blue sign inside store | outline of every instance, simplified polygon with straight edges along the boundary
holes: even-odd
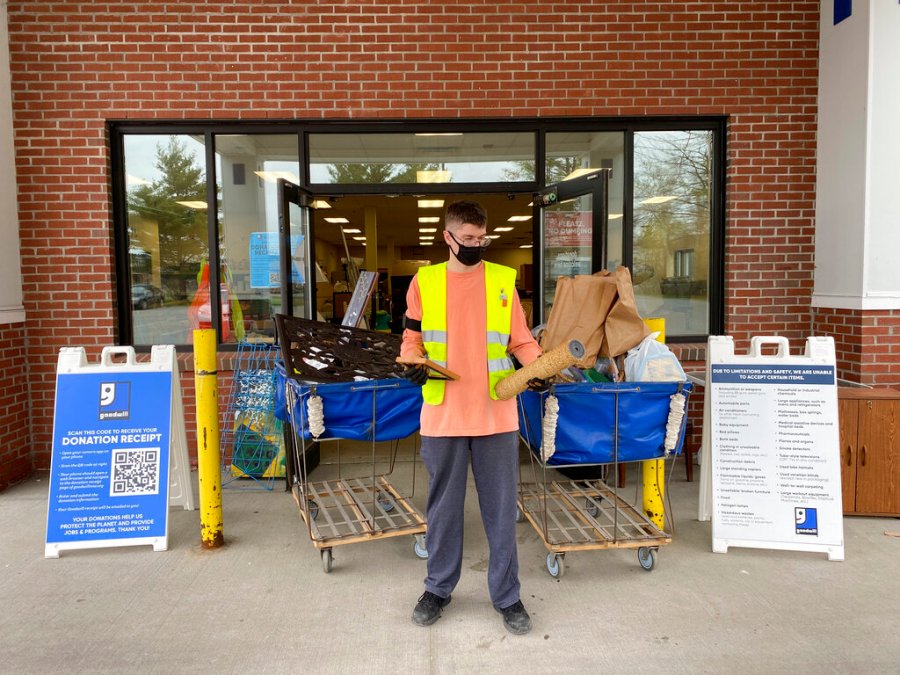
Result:
[[[256,289],[280,288],[280,278],[281,274],[280,261],[279,234],[274,232],[252,232],[250,236],[250,287]],[[292,253],[292,284],[303,284],[303,274],[294,261],[302,258],[302,250],[297,249],[302,245],[303,239],[301,235],[291,235],[290,246]]]
[[[169,461],[173,385],[171,372],[92,372],[58,375],[56,397],[46,543],[128,539],[167,536]]]

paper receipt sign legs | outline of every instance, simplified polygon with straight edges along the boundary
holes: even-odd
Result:
[[[575,364],[584,356],[585,348],[578,340],[571,340],[542,355],[533,362],[516,371],[507,377],[497,382],[495,389],[499,400],[507,400],[526,390],[530,379],[547,379],[558,374],[563,370]]]

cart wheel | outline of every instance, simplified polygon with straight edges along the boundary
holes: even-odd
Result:
[[[327,574],[331,572],[333,567],[333,558],[331,549],[323,549],[321,552],[322,563],[324,572]]]
[[[391,512],[394,508],[394,503],[388,496],[381,492],[379,495],[378,501],[380,505],[386,512]]]
[[[563,577],[565,569],[564,560],[564,554],[549,553],[546,560],[547,572],[553,577],[559,579]]]
[[[515,521],[518,523],[524,522],[525,518],[524,514],[521,509],[517,507]]]
[[[311,518],[313,521],[317,518],[319,511],[319,506],[315,500],[310,499],[307,503],[308,511]]]
[[[429,556],[426,546],[425,541],[425,535],[415,535],[413,548],[415,553],[416,557],[423,560],[427,560]]]
[[[653,570],[656,565],[657,559],[657,549],[650,547],[640,547],[638,550],[638,559],[641,566],[644,570],[649,571]]]
[[[587,498],[586,501],[586,513],[592,517],[596,517],[599,512],[599,507],[593,499]],[[598,502],[600,498],[598,496],[597,500]]]

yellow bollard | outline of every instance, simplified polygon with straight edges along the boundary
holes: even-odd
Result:
[[[663,459],[642,461],[642,505],[644,513],[659,529],[663,530],[665,525],[664,512],[664,480],[665,468]],[[665,343],[665,318],[647,318],[643,320],[652,332],[659,332],[658,341]]]
[[[220,460],[220,434],[218,417],[217,362],[216,331],[211,329],[193,330],[197,433],[199,494],[201,525],[201,542],[204,548],[218,548],[224,544],[222,513]]]

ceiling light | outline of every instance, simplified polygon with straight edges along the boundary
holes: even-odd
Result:
[[[608,220],[613,220],[620,219],[624,216],[623,215],[622,213],[610,213],[608,216]]]
[[[184,201],[176,201],[176,203],[191,209],[200,210],[207,210],[207,203],[204,201],[186,200]]]
[[[421,171],[416,171],[416,183],[445,183],[450,182],[451,178],[452,172],[448,170],[425,170]]]
[[[436,223],[440,221],[440,216],[421,216],[417,218],[419,223]]]
[[[423,233],[436,233],[437,229],[438,228],[419,228],[418,232]]]
[[[421,132],[419,133],[415,133],[415,136],[423,137],[440,136],[463,136],[462,132]]]
[[[366,241],[366,237],[362,236],[355,236],[351,238],[356,241]]]
[[[325,217],[324,220],[329,223],[335,224],[342,223],[349,223],[348,219],[344,217]]]
[[[490,239],[497,239],[502,235],[491,234],[493,235],[486,235],[485,238]]]
[[[586,174],[594,172],[598,170],[597,168],[584,167],[582,168],[576,169],[570,173],[563,179],[564,181],[571,180]]]
[[[332,208],[331,204],[326,200],[317,199],[311,202],[310,207],[316,209],[325,209]]]
[[[275,171],[255,171],[254,173],[265,181],[272,182],[277,182],[278,179],[282,179],[299,185],[299,179],[293,171],[283,171],[277,170]]]
[[[664,196],[657,196],[646,199],[639,202],[639,204],[660,204],[668,202],[677,199],[678,197],[674,195],[668,195]]]
[[[342,231],[346,234],[361,234],[362,232],[360,229],[356,228],[342,228]]]
[[[534,246],[531,244],[526,244],[524,245],[520,245],[519,248],[524,249],[530,249]]]
[[[421,246],[429,246],[433,245],[433,241],[420,241],[419,244]]]
[[[126,183],[129,185],[151,185],[151,182],[142,178],[135,176],[131,174],[126,174]]]
[[[494,228],[494,232],[505,232],[512,231],[514,228],[510,226],[506,226],[502,227],[498,227]]]
[[[418,208],[439,208],[443,207],[444,203],[444,199],[436,199],[432,200],[424,199],[418,199]]]
[[[515,216],[508,217],[508,222],[522,222],[530,220],[533,217],[530,215],[519,215]]]

